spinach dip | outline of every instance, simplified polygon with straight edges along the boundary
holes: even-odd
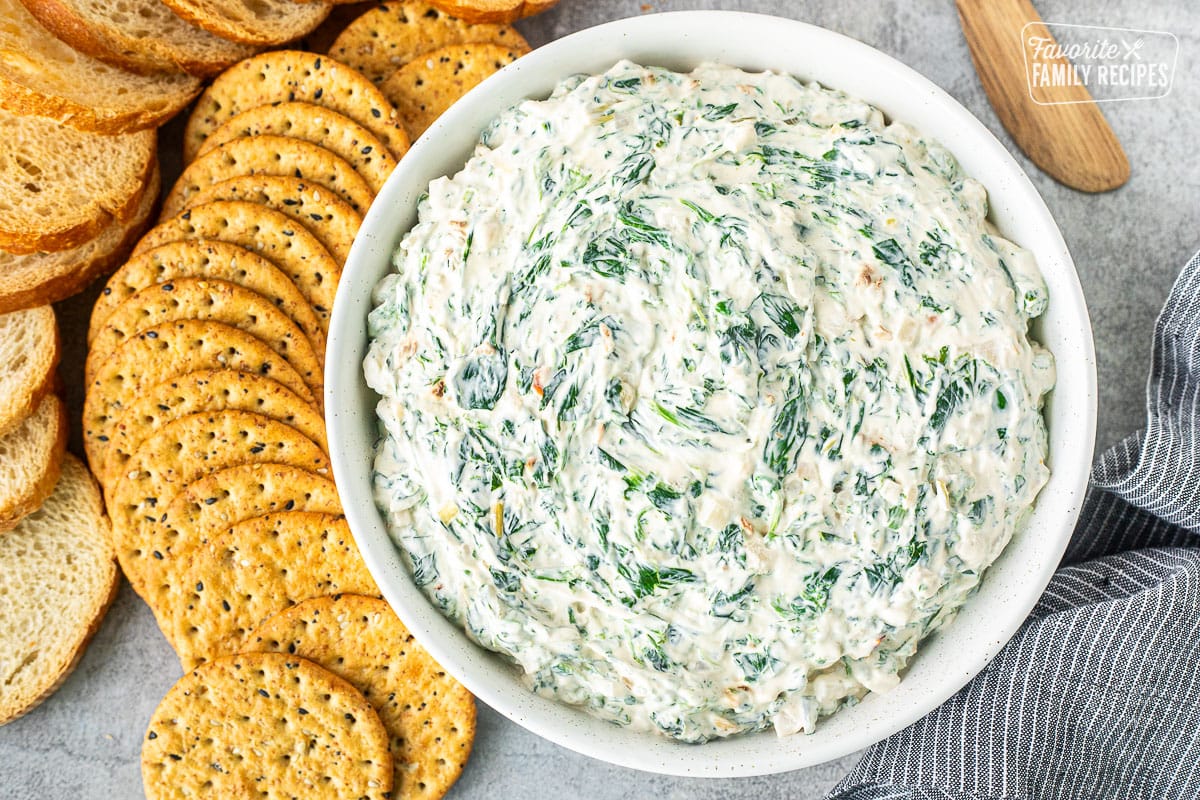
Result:
[[[1028,322],[1045,310],[1048,294],[1031,255],[998,235],[988,222],[985,192],[941,146],[853,97],[787,76],[706,64],[688,75],[622,61],[603,75],[571,77],[546,100],[522,102],[491,123],[461,173],[432,181],[388,275],[376,288],[365,374],[381,398],[373,491],[418,586],[478,643],[515,661],[532,690],[618,723],[694,742],[773,727],[780,735],[812,730],[819,717],[894,686],[921,638],[950,621],[1023,520],[1048,477],[1042,399],[1055,380],[1052,356],[1028,337]]]

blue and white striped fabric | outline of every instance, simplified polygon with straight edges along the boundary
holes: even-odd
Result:
[[[1076,800],[1200,799],[1200,252],[1183,269],[1157,322],[1148,391],[1146,428],[1105,453],[1093,469],[1093,485],[1065,559],[1026,624],[985,671],[937,711],[873,748],[830,796],[839,800]]]

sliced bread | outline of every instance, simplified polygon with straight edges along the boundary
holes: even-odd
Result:
[[[59,334],[53,309],[49,305],[0,315],[0,435],[6,434],[35,412],[43,397],[51,390],[59,357]]]
[[[125,223],[135,216],[156,163],[156,133],[152,130],[112,136],[92,134],[70,128],[43,117],[17,115],[0,109],[0,249],[10,253],[25,254],[74,248],[94,238],[112,222]]]
[[[111,221],[95,238],[75,248],[51,253],[42,252],[25,255],[16,255],[0,252],[0,314],[57,302],[78,293],[93,281],[114,269],[124,260],[148,224],[159,197],[160,176],[157,167],[153,172],[135,215],[126,222]]]
[[[306,3],[297,3],[292,0],[163,0],[174,12],[186,20],[216,35],[231,41],[255,45],[279,45],[305,35],[318,27],[329,14],[332,5],[322,0]]]
[[[68,428],[65,406],[57,396],[50,394],[44,397],[34,413],[15,428],[0,438],[0,534],[11,530],[24,517],[39,507],[52,491],[59,477],[66,443]]]
[[[174,13],[160,0],[20,0],[38,21],[60,39],[77,50],[107,63],[139,73],[183,71],[201,77],[214,74],[255,52],[253,46],[228,41],[189,23]]]
[[[137,75],[89,57],[65,44],[40,25],[18,0],[0,0],[0,106],[16,113],[48,117],[82,130],[112,134],[144,129],[157,126],[183,108],[200,90],[200,79],[181,73]]]
[[[118,573],[99,491],[87,469],[75,457],[67,455],[55,490],[42,507],[21,521],[15,529],[0,537],[0,641],[0,725],[22,715],[44,700],[62,683],[78,661],[115,596],[118,585]]]
[[[444,12],[469,23],[506,23],[542,12],[557,4],[559,0],[431,0],[432,4]]]

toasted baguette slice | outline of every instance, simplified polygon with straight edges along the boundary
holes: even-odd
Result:
[[[98,489],[86,468],[75,457],[67,455],[55,490],[42,507],[24,519],[14,530],[0,537],[0,641],[0,725],[10,721],[32,709],[56,690],[75,666],[115,596],[119,577]]]
[[[147,76],[130,73],[82,54],[61,41],[40,25],[18,0],[0,0],[0,103],[1,107],[17,113],[48,117],[82,130],[111,134],[128,132],[157,126],[183,108],[200,90],[200,79],[181,73],[165,73]]]
[[[557,4],[559,0],[431,0],[432,5],[452,16],[472,24],[485,23],[506,23],[542,12]]]
[[[59,334],[53,309],[49,306],[42,306],[0,316],[0,435],[8,433],[34,412],[51,387],[59,357]]]
[[[75,248],[58,252],[15,255],[0,252],[0,314],[57,302],[78,293],[93,281],[111,271],[123,262],[149,223],[159,197],[160,175],[156,166],[144,192],[138,210],[128,222],[120,223],[114,220],[95,238]]]
[[[134,0],[128,3],[117,0],[20,0],[40,23],[68,45],[92,57],[121,68],[144,74],[180,71],[202,77],[214,74],[256,52],[253,46],[231,42],[189,23],[174,13],[160,0]]]
[[[9,433],[0,437],[0,535],[10,530],[24,517],[38,508],[54,488],[60,474],[66,442],[68,427],[65,406],[56,395],[45,395],[35,412]]]
[[[94,238],[112,222],[125,223],[135,215],[156,162],[156,132],[146,131],[110,136],[82,132],[42,117],[16,115],[0,109],[0,249],[17,255],[74,248]]]
[[[216,35],[231,41],[255,45],[279,45],[305,35],[317,28],[330,13],[331,4],[323,0],[306,3],[296,3],[291,0],[163,0],[174,12],[186,20]]]

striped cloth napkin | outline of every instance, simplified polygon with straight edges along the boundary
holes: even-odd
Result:
[[[1078,800],[1200,799],[1200,287],[1200,253],[1196,253],[1179,276],[1155,327],[1145,429],[1103,454],[1093,470],[1092,487],[1064,561],[1026,623],[992,663],[963,690],[926,718],[868,750],[862,762],[829,795],[840,800]]]

